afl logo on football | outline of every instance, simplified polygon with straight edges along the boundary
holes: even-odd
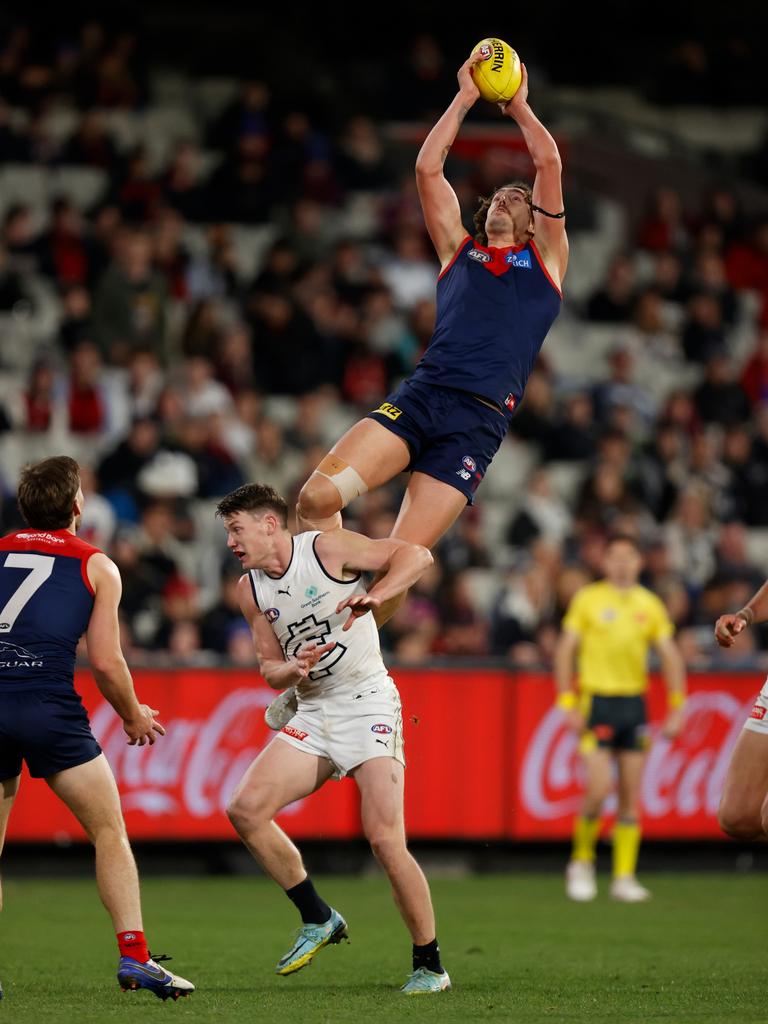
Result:
[[[382,723],[378,723],[371,726],[371,731],[378,734],[382,734],[386,735],[391,734],[393,730],[388,724]]]
[[[482,263],[490,263],[492,258],[490,254],[479,249],[472,248],[467,254],[469,258]]]
[[[476,464],[474,459],[469,456],[465,455],[462,460],[463,467],[471,472],[475,472],[476,468]]]
[[[266,619],[270,623],[274,623],[278,619],[280,615],[280,611],[276,608],[273,607],[266,610],[264,614]]]

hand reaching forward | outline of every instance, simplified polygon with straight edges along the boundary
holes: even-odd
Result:
[[[727,648],[733,646],[739,634],[745,629],[748,624],[746,620],[742,615],[736,614],[727,614],[720,616],[716,623],[714,634],[716,642],[722,647]]]
[[[124,720],[123,726],[128,738],[128,744],[142,746],[146,744],[153,745],[158,737],[154,734],[165,735],[166,729],[155,719],[160,711],[149,708],[146,704],[141,704],[137,715],[133,718]]]
[[[304,678],[307,678],[310,672],[325,654],[334,649],[336,645],[335,641],[320,645],[315,641],[309,641],[300,645],[293,657],[295,663],[300,675]]]
[[[381,602],[378,598],[368,594],[357,594],[340,603],[337,607],[336,611],[338,615],[346,606],[350,609],[350,615],[342,627],[345,632],[350,628],[355,619],[369,612],[373,611],[380,606]]]

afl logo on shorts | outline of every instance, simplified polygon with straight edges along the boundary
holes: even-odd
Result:
[[[266,610],[264,614],[268,622],[273,623],[279,618],[280,614],[278,609],[273,607]]]
[[[473,248],[467,253],[469,258],[482,263],[489,263],[493,260],[489,253]]]
[[[476,464],[474,459],[472,457],[465,455],[462,460],[462,464],[464,468],[471,472],[475,472],[476,468]]]
[[[373,733],[387,735],[391,734],[393,730],[388,724],[382,723],[378,723],[371,726],[371,730]]]

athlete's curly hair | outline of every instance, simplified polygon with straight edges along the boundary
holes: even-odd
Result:
[[[488,197],[478,197],[480,205],[474,215],[473,219],[475,227],[475,241],[484,246],[488,244],[485,228],[488,210],[496,193],[502,189],[514,189],[522,191],[530,207],[532,203],[533,190],[527,182],[521,181],[515,181],[497,187]],[[529,239],[534,237],[534,232],[529,230],[528,233]]]

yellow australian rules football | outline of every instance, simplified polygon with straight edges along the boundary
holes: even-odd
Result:
[[[472,67],[473,78],[482,98],[491,102],[507,102],[515,95],[521,82],[522,72],[519,58],[515,50],[501,39],[491,37],[483,40],[473,48],[472,53],[481,50],[484,59]]]

